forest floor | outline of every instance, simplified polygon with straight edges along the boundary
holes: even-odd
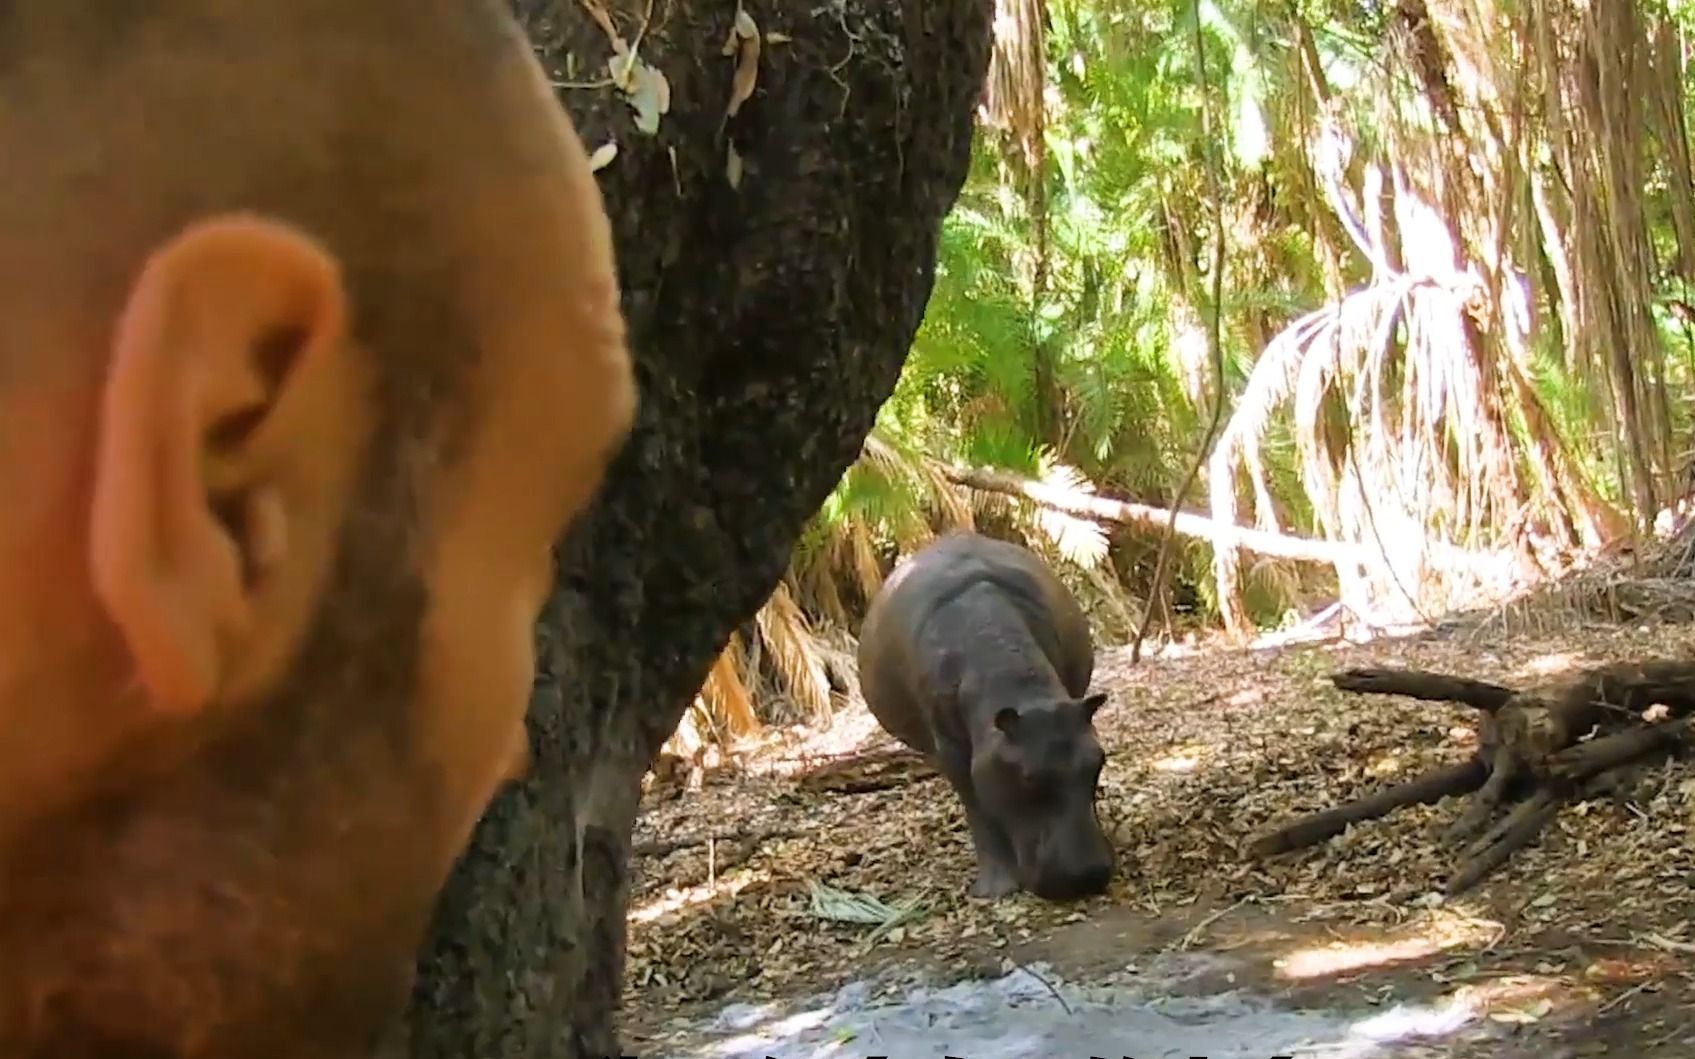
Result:
[[[1354,665],[1412,666],[1520,686],[1587,664],[1692,655],[1695,625],[1621,626],[1574,623],[1553,631],[1504,633],[1498,622],[1393,640],[1252,650],[1196,650],[1130,663],[1127,648],[1102,648],[1094,682],[1112,696],[1095,721],[1108,752],[1100,808],[1119,852],[1119,873],[1105,896],[1068,906],[1020,895],[995,903],[967,896],[975,865],[961,810],[944,781],[894,764],[862,771],[857,794],[806,780],[820,766],[889,741],[859,704],[840,713],[827,731],[779,733],[690,792],[655,785],[638,823],[630,910],[626,1037],[638,1055],[675,1050],[680,1032],[729,1003],[802,997],[895,971],[944,983],[1036,966],[1069,982],[1123,976],[1180,956],[1207,957],[1159,988],[1205,994],[1246,991],[1284,1007],[1369,1014],[1416,1006],[1465,1011],[1467,1027],[1430,1055],[1555,1057],[1633,1053],[1646,1059],[1695,1055],[1695,763],[1652,769],[1622,795],[1568,807],[1534,844],[1461,898],[1437,898],[1454,859],[1437,832],[1460,811],[1456,800],[1400,810],[1310,849],[1257,863],[1241,852],[1251,835],[1294,815],[1322,809],[1470,753],[1477,715],[1464,707],[1337,692],[1327,675]],[[892,930],[833,920],[815,885],[915,906]]]

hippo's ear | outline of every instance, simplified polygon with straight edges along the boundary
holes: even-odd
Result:
[[[1097,711],[1106,703],[1108,696],[1106,692],[1097,692],[1085,696],[1078,701],[1082,709],[1085,720],[1091,722]]]
[[[996,728],[1004,734],[1010,736],[1015,734],[1020,720],[1019,712],[1014,707],[1004,707],[994,714],[993,722]]]

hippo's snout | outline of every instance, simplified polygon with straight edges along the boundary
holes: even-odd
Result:
[[[1098,895],[1106,889],[1112,877],[1114,865],[1110,859],[1092,862],[1081,868],[1073,867],[1063,871],[1048,871],[1039,876],[1032,889],[1037,896],[1049,901],[1071,901]]]
[[[1115,860],[1112,848],[1095,822],[1091,819],[1088,826],[1080,826],[1061,841],[1053,841],[1060,836],[1049,833],[1047,842],[1040,842],[1026,888],[1043,899],[1057,901],[1077,900],[1097,895],[1106,889],[1114,873]]]

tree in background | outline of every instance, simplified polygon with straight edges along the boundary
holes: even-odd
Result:
[[[1350,5],[1229,0],[997,0],[993,53],[967,182],[943,229],[936,287],[903,374],[862,455],[806,530],[774,603],[731,644],[726,666],[766,717],[813,717],[847,692],[851,630],[887,568],[936,532],[978,521],[1045,551],[1089,604],[1104,637],[1130,638],[1149,599],[1167,627],[1213,623],[1244,636],[1327,596],[1378,622],[1488,600],[1558,573],[1659,518],[1682,498],[1690,410],[1672,396],[1690,383],[1695,319],[1689,288],[1695,220],[1688,132],[1690,7],[1622,0],[1536,0],[1526,5],[1420,0]],[[1156,593],[1152,578],[1164,517],[1196,459],[1206,460],[1174,559],[1172,585]],[[701,719],[726,723],[717,677],[703,689]],[[1228,415],[1216,439],[1206,429],[1221,387]]]

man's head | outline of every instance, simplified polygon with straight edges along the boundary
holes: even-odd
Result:
[[[607,220],[583,150],[518,31],[493,0],[160,0],[150,4],[0,0],[0,591],[0,1056],[353,1056],[399,1003],[433,898],[491,795],[523,766],[533,622],[552,580],[550,544],[593,495],[634,414]]]

